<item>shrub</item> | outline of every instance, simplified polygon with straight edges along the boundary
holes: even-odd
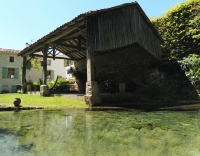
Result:
[[[18,88],[17,93],[21,94],[19,93],[21,93],[23,92],[19,89]]]
[[[2,94],[7,93],[9,93],[9,90],[2,90],[1,92]]]
[[[56,80],[51,81],[47,83],[47,84],[50,89],[50,90],[54,91],[63,92],[68,92],[70,87],[72,83],[72,82],[63,78],[58,78],[57,83]]]
[[[40,81],[38,80],[36,81],[35,82],[34,80],[33,85],[40,85]]]

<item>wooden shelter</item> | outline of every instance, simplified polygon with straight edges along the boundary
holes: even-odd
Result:
[[[138,45],[144,49],[153,57],[157,60],[161,62],[161,57],[160,44],[162,39],[146,15],[137,2],[132,2],[106,9],[99,10],[95,11],[91,11],[81,14],[69,22],[64,24],[24,49],[17,56],[23,56],[25,61],[27,55],[35,53],[41,51],[43,52],[43,57],[44,85],[46,85],[46,72],[47,68],[46,64],[47,56],[50,52],[55,59],[56,51],[61,52],[67,56],[71,59],[77,61],[85,59],[87,64],[87,68],[86,99],[86,103],[93,105],[101,102],[100,96],[99,96],[97,84],[94,80],[94,57],[98,55],[102,55],[111,52],[113,52],[133,46]]]

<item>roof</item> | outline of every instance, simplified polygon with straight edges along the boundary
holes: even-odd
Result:
[[[32,44],[21,51],[18,55],[18,56],[26,54],[34,53],[35,52],[40,51],[43,49],[44,45],[51,44],[51,46],[55,46],[57,50],[68,56],[69,56],[70,59],[82,59],[86,57],[86,40],[83,36],[86,36],[86,20],[89,16],[93,16],[104,12],[109,11],[116,9],[121,8],[128,6],[135,5],[138,10],[143,17],[144,19],[151,28],[156,36],[162,41],[161,37],[148,18],[140,6],[137,2],[130,2],[132,3],[127,3],[113,7],[110,8],[93,11],[89,11],[85,13],[79,15],[69,22],[66,23],[55,29],[55,30],[44,36]],[[82,42],[79,46],[78,44],[78,40],[79,42],[78,36],[82,36],[81,41]],[[65,44],[62,44],[61,41],[65,41]],[[68,39],[72,39],[69,42]]]
[[[21,51],[19,50],[9,49],[1,48],[0,47],[0,52],[7,53],[12,53],[17,54]]]
[[[69,59],[69,57],[65,55],[61,54],[56,54],[55,57],[57,59]],[[43,56],[43,53],[41,52],[37,52],[33,54],[36,56],[41,57]],[[50,53],[46,56],[49,58],[53,58],[52,54]]]

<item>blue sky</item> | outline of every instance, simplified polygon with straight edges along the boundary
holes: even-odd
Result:
[[[71,20],[80,14],[91,10],[95,10],[107,8],[132,1],[122,0],[0,0],[0,48],[4,48],[11,49],[21,50],[25,48],[25,42],[32,43],[36,41],[49,33],[58,27]],[[153,1],[145,0],[136,0],[140,5],[148,17],[155,17],[160,16],[169,8],[180,2],[182,2],[185,0],[151,0]]]

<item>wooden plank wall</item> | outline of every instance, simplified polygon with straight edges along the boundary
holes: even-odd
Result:
[[[88,49],[91,53],[93,51],[100,52],[112,49],[123,47],[132,44],[136,42],[141,45],[145,49],[155,57],[160,60],[161,60],[160,40],[159,39],[155,34],[151,28],[147,23],[144,18],[135,6],[133,5],[134,6],[129,6],[105,12],[100,13],[94,16],[88,17],[87,26],[87,37],[88,41],[87,43]]]

